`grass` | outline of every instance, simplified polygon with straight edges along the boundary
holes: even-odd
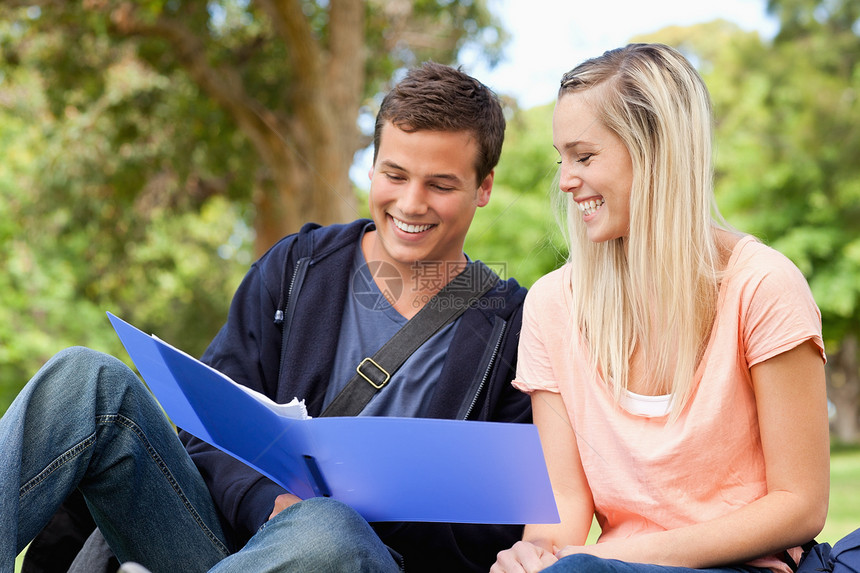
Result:
[[[855,529],[860,528],[860,498],[857,494],[857,484],[860,484],[860,447],[844,448],[834,446],[831,452],[831,477],[830,508],[824,530],[815,538],[820,542],[827,542],[832,544]],[[588,542],[592,543],[596,541],[599,531],[595,523],[592,527]],[[15,573],[20,573],[22,554],[16,562]]]
[[[831,452],[831,477],[830,506],[827,520],[822,533],[815,538],[821,542],[827,542],[831,544],[852,531],[860,527],[860,498],[857,494],[857,488],[860,483],[860,447],[848,448],[841,448],[835,445]]]

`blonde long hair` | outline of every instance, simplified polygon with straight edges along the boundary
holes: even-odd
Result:
[[[631,44],[582,63],[563,76],[558,97],[600,86],[599,94],[592,98],[599,120],[622,139],[630,155],[634,172],[630,203],[629,236],[597,244],[588,241],[579,211],[567,201],[567,221],[572,271],[573,328],[583,336],[591,352],[592,367],[601,369],[617,400],[628,386],[630,360],[638,344],[645,359],[645,393],[656,394],[669,389],[673,396],[672,419],[676,419],[691,397],[695,372],[707,344],[717,305],[719,274],[719,257],[715,229],[723,226],[713,198],[711,107],[706,86],[691,64],[677,50],[658,44]]]

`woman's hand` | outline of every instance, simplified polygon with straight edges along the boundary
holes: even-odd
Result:
[[[546,391],[535,391],[531,397],[534,421],[538,429],[556,502],[560,516],[560,522],[555,524],[529,524],[525,526],[523,540],[516,543],[513,547],[498,554],[496,562],[491,569],[491,573],[530,573],[540,571],[558,561],[555,553],[559,547],[585,542],[592,522],[594,508],[587,482],[579,458],[575,436],[561,397],[558,393]]]
[[[277,514],[298,502],[303,500],[292,494],[286,493],[278,496],[275,501],[273,510],[268,519],[270,520],[276,516]]]
[[[557,559],[553,553],[535,544],[525,541],[519,541],[513,547],[498,554],[496,562],[491,568],[490,573],[536,573],[555,563]]]
[[[605,559],[612,559],[617,557],[613,555],[613,547],[617,542],[600,543],[585,545],[568,545],[561,549],[556,551],[555,556],[559,560],[570,555],[581,554],[586,554]]]

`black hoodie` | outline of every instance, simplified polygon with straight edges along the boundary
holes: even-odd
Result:
[[[369,220],[359,220],[349,224],[324,227],[308,223],[300,232],[282,239],[252,266],[233,298],[228,319],[203,356],[203,361],[235,380],[282,403],[297,397],[305,400],[310,416],[319,416],[331,372],[355,251]],[[513,279],[501,281],[461,317],[432,400],[428,417],[527,423],[531,421],[529,397],[510,386],[515,373],[517,347],[526,290]],[[522,536],[522,526],[421,523],[372,523],[384,543],[403,555],[407,571],[488,571],[499,551],[509,547]],[[276,497],[286,490],[258,472],[181,430],[179,435],[210,489],[235,547],[241,547],[268,518]]]

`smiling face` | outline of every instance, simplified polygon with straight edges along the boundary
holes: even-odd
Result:
[[[376,231],[367,235],[363,248],[367,260],[384,260],[406,272],[417,261],[449,263],[464,261],[463,246],[467,232],[477,208],[486,205],[489,200],[493,179],[493,172],[480,183],[476,180],[475,161],[479,148],[469,132],[417,131],[408,133],[387,122],[382,128],[376,160],[370,172],[371,185],[369,199],[371,215],[376,225]]]
[[[593,242],[602,242],[628,236],[630,219],[630,198],[633,179],[633,168],[630,155],[622,140],[598,119],[591,101],[595,95],[593,89],[560,96],[556,105],[553,117],[553,143],[560,155],[560,190],[569,193],[582,214],[582,220],[586,226],[588,239]]]

